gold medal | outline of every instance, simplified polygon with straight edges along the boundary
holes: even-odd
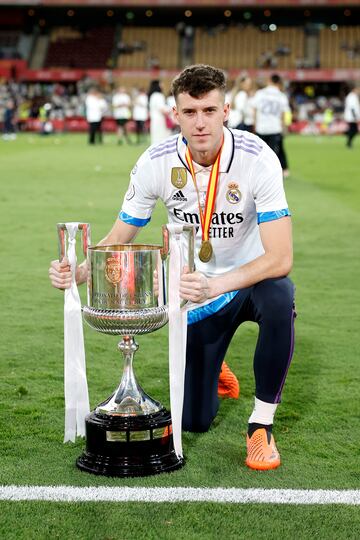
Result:
[[[202,234],[202,241],[199,253],[199,258],[204,264],[211,260],[213,253],[213,248],[209,239],[210,234],[209,233],[213,212],[214,212],[217,188],[219,177],[220,158],[224,142],[224,137],[220,148],[211,169],[209,181],[206,193],[206,197],[204,211],[202,208],[200,200],[199,190],[197,186],[195,173],[191,153],[189,147],[187,147],[185,156],[194,184],[197,193],[200,219]]]
[[[202,241],[202,243],[199,252],[199,259],[203,262],[205,263],[209,262],[211,258],[213,253],[213,249],[210,240],[205,240],[207,241]]]

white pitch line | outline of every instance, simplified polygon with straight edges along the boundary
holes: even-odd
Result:
[[[255,503],[288,504],[306,505],[317,504],[335,504],[360,505],[360,490],[310,490],[278,489],[262,489],[252,488],[248,489],[228,488],[200,488],[178,487],[160,488],[124,487],[86,487],[64,486],[21,486],[9,485],[0,487],[0,500],[13,501],[32,501],[77,502],[81,501],[88,502],[143,502],[158,503],[169,502],[173,503],[182,502],[204,502],[242,504]]]

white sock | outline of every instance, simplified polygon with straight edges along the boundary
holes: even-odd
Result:
[[[264,402],[255,397],[255,402],[253,411],[249,419],[249,423],[257,423],[267,425],[273,424],[274,416],[278,405],[276,402],[275,404]]]

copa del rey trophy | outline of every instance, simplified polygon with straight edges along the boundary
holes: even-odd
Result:
[[[81,308],[83,317],[90,327],[101,333],[122,336],[118,346],[123,355],[124,365],[120,383],[113,394],[97,406],[93,412],[81,415],[80,411],[86,411],[85,399],[79,398],[78,405],[71,403],[70,408],[80,424],[85,422],[84,433],[78,430],[79,434],[86,434],[86,449],[75,464],[82,470],[100,475],[125,477],[151,475],[180,468],[184,463],[181,444],[181,421],[185,364],[186,332],[186,313],[182,310],[178,290],[178,282],[181,270],[185,262],[192,269],[194,264],[194,227],[168,225],[163,227],[163,246],[155,245],[131,244],[91,246],[89,223],[59,223],[57,227],[59,240],[59,260],[67,254],[73,269],[76,263],[75,240],[77,229],[82,232],[83,250],[87,257],[88,272],[87,295],[87,305]],[[166,410],[163,405],[146,394],[137,381],[133,368],[133,357],[138,348],[134,335],[148,334],[164,326],[169,321],[170,401],[173,414]],[[83,395],[88,396],[84,362],[80,361],[73,369],[75,378],[80,376],[80,382],[76,385],[70,375],[68,386],[73,384],[73,393],[68,391],[70,402],[83,385]],[[66,302],[65,298],[65,352],[68,348],[68,365],[72,364],[72,348],[66,345]],[[184,237],[187,237],[187,248],[184,254]],[[67,333],[75,333],[72,327]]]

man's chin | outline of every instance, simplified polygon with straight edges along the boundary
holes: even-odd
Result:
[[[191,146],[192,146],[194,150],[204,152],[208,151],[210,149],[208,140],[200,140],[196,139],[195,142],[193,139]]]

